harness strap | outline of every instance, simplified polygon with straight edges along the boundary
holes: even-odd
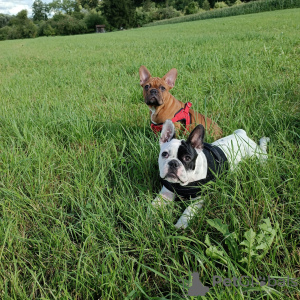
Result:
[[[187,102],[184,107],[185,108],[181,108],[177,113],[176,112],[172,120],[173,123],[177,122],[182,121],[185,123],[185,127],[187,131],[189,131],[189,127],[191,123],[191,115],[189,112],[190,107],[191,109],[192,104],[191,102]],[[151,121],[151,124],[150,124],[152,131],[156,134],[162,130],[163,124],[164,123],[156,124]]]
[[[162,130],[163,124],[154,124],[151,120],[151,124],[150,125],[152,130],[156,135]]]
[[[185,107],[180,109],[174,116],[172,119],[173,124],[174,123],[180,121],[185,121],[185,126],[187,131],[189,131],[189,127],[191,122],[191,117],[189,111],[190,107],[191,109],[192,104],[191,102],[187,102],[185,105]]]

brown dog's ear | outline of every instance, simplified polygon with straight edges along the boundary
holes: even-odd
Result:
[[[139,70],[140,79],[140,83],[141,87],[143,85],[150,79],[151,75],[147,68],[146,67],[142,65]]]
[[[187,143],[190,143],[193,148],[201,150],[202,148],[203,150],[203,146],[204,140],[205,130],[203,125],[199,124],[193,130],[187,140]]]
[[[170,89],[174,87],[177,76],[177,70],[174,68],[172,68],[162,79],[166,82]]]
[[[159,141],[160,145],[161,145],[172,140],[174,137],[175,139],[175,127],[172,121],[168,119],[167,119],[163,125],[162,131],[161,132],[161,136]]]

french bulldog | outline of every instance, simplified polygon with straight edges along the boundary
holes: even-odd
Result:
[[[198,124],[202,124],[215,139],[222,137],[222,131],[218,125],[209,118],[191,109],[190,110],[191,103],[189,102],[186,104],[176,99],[169,91],[174,87],[177,76],[177,70],[174,68],[161,78],[157,77],[152,77],[146,66],[141,66],[139,70],[140,80],[140,84],[143,88],[143,94],[145,103],[147,104],[150,110],[151,128],[156,133],[161,131],[162,125],[166,120],[175,118],[175,125],[177,130],[185,130],[190,131]]]
[[[221,174],[228,168],[233,170],[240,161],[246,157],[256,156],[261,162],[267,160],[267,143],[270,139],[265,137],[260,139],[259,145],[249,138],[243,129],[238,129],[232,134],[215,141],[212,145],[204,143],[205,130],[202,124],[197,125],[186,140],[180,140],[175,138],[175,125],[168,119],[163,126],[160,139],[160,152],[158,161],[160,176],[163,182],[163,186],[159,194],[151,204],[155,207],[162,206],[175,199],[176,195],[183,198],[189,198],[193,200],[191,205],[187,207],[175,225],[176,228],[186,228],[190,219],[194,216],[196,210],[202,208],[203,202],[198,195],[202,185],[212,180]]]

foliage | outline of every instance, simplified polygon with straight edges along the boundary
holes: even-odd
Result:
[[[53,18],[50,19],[46,21],[40,22],[38,25],[38,35],[41,36],[66,35],[79,34],[87,33],[89,31],[87,25],[86,20],[80,19],[78,14],[77,17],[72,16],[60,13],[53,15]],[[94,30],[92,31],[95,31],[95,27]],[[89,25],[91,25],[90,22]]]
[[[150,12],[156,9],[156,5],[155,2],[153,2],[149,0],[145,1],[142,7],[141,7],[144,11],[149,12]]]
[[[54,28],[50,25],[51,21],[49,22],[47,22],[43,21],[39,23],[38,30],[38,35],[41,36],[52,36],[56,35],[56,32]]]
[[[75,11],[71,13],[71,16],[79,20],[85,19],[84,18],[86,14],[83,13],[78,11]]]
[[[103,15],[95,10],[86,11],[86,13],[70,10],[70,15],[59,12],[54,15],[50,20],[46,20],[45,14],[41,21],[37,21],[42,16],[40,13],[42,11],[37,9],[34,19],[36,20],[36,25],[27,17],[27,11],[22,11],[15,17],[5,18],[5,20],[9,20],[8,25],[1,29],[0,30],[0,40],[13,39],[28,38],[38,36],[66,35],[75,34],[81,34],[91,32],[95,32],[95,25],[104,24],[109,29],[110,27]],[[44,3],[35,1],[35,7],[42,8]]]
[[[208,1],[209,0],[204,0],[202,7],[203,9],[207,11],[210,10],[210,5]]]
[[[193,2],[195,2],[191,0],[171,0],[173,1],[168,1],[168,5],[165,6],[172,6],[177,10],[181,10],[179,11],[184,12],[185,8],[185,7],[189,6],[190,3]],[[204,0],[195,0],[196,3],[198,4],[198,7],[202,7],[203,5]]]
[[[40,0],[35,0],[32,6],[33,21],[37,21],[46,20],[48,19],[49,8],[50,9],[48,5]]]
[[[185,7],[188,5],[191,0],[175,0],[174,3],[174,7],[178,10],[182,11],[183,12]]]
[[[196,2],[197,2],[199,7],[202,8],[204,1],[205,0],[196,0]]]
[[[228,6],[225,2],[221,1],[223,2],[216,2],[214,7],[217,9],[228,7]]]
[[[150,22],[157,20],[168,19],[176,17],[182,15],[181,12],[170,6],[163,8],[157,8],[153,2],[152,5],[145,6],[137,8],[136,7],[135,20],[135,26],[141,26]]]
[[[4,14],[0,14],[0,28],[1,28],[7,25],[12,17],[12,16]]]
[[[152,26],[166,24],[170,24],[200,20],[215,18],[220,18],[224,17],[240,15],[256,13],[261,12],[274,10],[278,10],[292,8],[296,8],[300,7],[300,1],[290,0],[260,0],[253,2],[245,3],[242,5],[236,5],[222,9],[216,9],[203,13],[191,15],[184,16],[168,20],[157,21],[144,26]]]
[[[213,8],[215,4],[218,0],[208,0],[210,4],[210,7]]]
[[[48,21],[51,21],[58,22],[67,18],[67,15],[60,12],[57,13],[53,16],[51,20]]]
[[[244,3],[240,0],[236,0],[234,3],[234,5],[240,5]]]
[[[236,0],[225,0],[225,2],[227,6],[231,6],[234,5],[234,4]]]
[[[0,41],[9,39],[12,36],[14,36],[12,27],[7,26],[3,26],[5,27],[0,28]]]
[[[123,28],[129,28],[133,26],[134,22],[135,9],[133,5],[133,1],[131,0],[122,0],[124,1],[116,0],[103,0],[102,8],[103,14],[108,21],[111,26],[118,29]]]
[[[152,17],[153,20],[159,20],[168,19],[180,16],[181,14],[181,13],[171,6],[170,6],[163,8],[159,8],[153,12]]]
[[[247,263],[249,268],[251,263],[253,259],[257,259],[261,260],[265,256],[269,250],[279,229],[279,225],[280,224],[276,223],[274,229],[272,226],[269,218],[261,220],[264,222],[259,225],[260,230],[258,234],[251,229],[244,234],[246,240],[240,243],[240,245],[246,247],[241,251],[247,254],[247,256],[242,258],[240,262]]]
[[[143,8],[145,7],[137,7],[135,13],[135,26],[139,27],[144,25],[145,24],[152,22],[153,20],[152,16],[150,11],[147,11]]]
[[[184,9],[186,15],[194,14],[198,12],[199,10],[199,6],[197,2],[193,1],[192,1],[185,7],[185,11]]]
[[[87,32],[87,26],[84,20],[80,20],[69,15],[57,14],[52,19],[47,22],[51,27],[50,28],[49,26],[50,30],[54,30],[56,35],[64,35],[81,34]]]
[[[228,248],[228,252],[225,251],[223,247],[213,246],[210,240],[209,235],[206,235],[205,242],[208,247],[206,250],[206,253],[210,258],[219,260],[223,263],[228,264],[228,256],[234,260],[247,264],[248,269],[250,268],[250,264],[253,263],[254,259],[258,261],[262,260],[264,256],[268,253],[276,235],[279,229],[279,225],[277,222],[273,228],[269,218],[262,220],[262,224],[258,225],[260,229],[259,233],[257,233],[251,228],[244,233],[245,240],[244,240],[238,244],[237,239],[237,233],[229,231],[228,225],[222,223],[221,219],[207,219],[208,224],[221,232],[224,238],[224,241]],[[241,258],[241,253],[245,253],[248,255]]]
[[[76,0],[54,0],[48,4],[49,6],[50,11],[54,12],[55,14],[64,13],[71,15],[74,11],[80,11],[79,4]]]
[[[26,10],[22,10],[14,17],[10,18],[8,25],[0,29],[0,40],[12,39],[16,39],[31,38],[35,37],[37,33],[37,28],[33,22],[27,17],[27,12]]]
[[[219,219],[208,219],[207,221],[209,225],[221,232],[224,238],[225,243],[228,247],[230,252],[234,259],[235,259],[240,256],[239,255],[239,251],[238,246],[236,241],[237,239],[237,234],[234,232],[230,232],[228,226],[228,225],[221,223],[223,222]],[[208,250],[211,246],[210,240],[208,235],[206,235],[207,240],[206,244],[209,246]]]
[[[108,25],[108,24],[105,18],[102,14],[101,12],[97,12],[96,10],[92,10],[85,14],[84,19],[83,19],[86,25],[89,32],[95,32],[95,26],[98,25],[105,25],[107,29]]]
[[[99,0],[80,0],[80,4],[83,8],[88,9],[97,9],[95,8],[99,7]]]

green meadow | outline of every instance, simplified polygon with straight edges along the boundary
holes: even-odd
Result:
[[[143,28],[113,33],[41,38],[0,42],[0,299],[201,299],[187,296],[192,272],[198,272],[200,280],[210,290],[202,299],[300,299],[299,267],[300,263],[300,147],[300,8],[263,13]],[[149,111],[143,101],[138,72],[140,65],[145,65],[154,76],[162,76],[174,66],[179,72],[172,94],[183,102],[192,101],[193,108],[215,120],[227,135],[239,128],[245,129],[250,137],[257,142],[263,136],[270,137],[268,162],[262,166],[253,159],[244,160],[236,170],[203,188],[202,194],[205,204],[186,230],[178,230],[173,226],[190,201],[177,201],[164,210],[150,211],[151,202],[161,189],[157,162],[159,150],[158,138],[152,132],[149,125]],[[228,278],[247,276],[259,279],[273,277],[272,284],[260,285],[255,279],[253,284],[213,284],[213,276]],[[212,136],[207,136],[205,141],[212,142]]]

